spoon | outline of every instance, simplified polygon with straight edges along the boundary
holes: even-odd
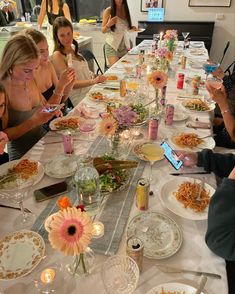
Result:
[[[195,293],[196,294],[201,294],[202,290],[203,290],[205,285],[207,281],[207,277],[205,276],[203,276]]]

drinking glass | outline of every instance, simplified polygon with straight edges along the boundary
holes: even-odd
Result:
[[[203,68],[205,71],[206,75],[206,79],[207,79],[209,74],[213,73],[220,65],[221,64],[212,61],[208,61],[203,64]]]
[[[188,37],[190,33],[191,32],[182,32],[182,35],[184,39],[184,50],[186,47],[186,42]]]
[[[96,126],[96,124],[95,120],[91,119],[87,119],[83,121],[82,120],[79,126],[80,131],[83,133],[88,134],[88,140],[90,140],[90,133],[95,130]]]
[[[210,91],[214,90],[218,90],[222,87],[223,81],[222,79],[215,77],[211,76],[207,78],[206,83],[206,87],[209,93],[210,93]],[[208,103],[212,103],[211,97],[210,97],[206,99]]]
[[[129,78],[127,81],[127,96],[132,99],[133,99],[137,96],[138,88],[139,90],[139,85],[137,79],[133,78]]]

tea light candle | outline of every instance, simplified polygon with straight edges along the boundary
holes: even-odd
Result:
[[[104,234],[104,226],[102,222],[93,222],[93,228],[92,232],[93,238],[99,238],[103,236]]]
[[[48,284],[54,281],[56,273],[54,269],[49,268],[44,270],[41,273],[41,274],[40,278],[42,283],[47,284]]]
[[[163,35],[165,33],[161,32],[160,33],[160,39],[159,46],[161,49],[161,46]]]
[[[122,137],[125,139],[129,139],[130,135],[130,131],[128,130],[126,130],[122,132]]]

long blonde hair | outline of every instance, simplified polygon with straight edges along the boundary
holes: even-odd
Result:
[[[39,50],[32,38],[30,36],[22,34],[18,34],[18,35],[13,36],[6,44],[3,51],[0,64],[0,80],[4,80],[5,79],[10,75],[12,67],[15,65],[23,64],[35,59],[39,58],[40,54],[39,55]]]

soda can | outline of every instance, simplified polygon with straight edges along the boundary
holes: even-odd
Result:
[[[172,125],[173,121],[174,111],[174,105],[170,104],[167,104],[166,107],[165,122],[166,125]]]
[[[187,57],[183,55],[181,57],[181,68],[184,69],[185,69],[186,65],[186,63]]]
[[[199,91],[200,84],[201,80],[201,77],[199,76],[194,76],[192,80],[192,94],[194,95],[198,95]]]
[[[125,84],[127,84],[125,79],[121,79],[120,82],[120,95],[121,97],[125,97],[127,92],[127,85]]]
[[[149,198],[150,184],[148,179],[144,178],[140,178],[137,183],[136,194],[136,205],[138,209],[144,211],[144,210],[148,210]]]
[[[63,132],[62,136],[64,151],[65,154],[72,154],[74,151],[74,145],[72,136],[70,132],[68,131],[64,133]]]
[[[148,135],[149,140],[155,140],[157,139],[158,129],[159,123],[159,119],[157,118],[152,118],[149,120]]]
[[[184,74],[183,73],[179,73],[178,76],[177,85],[177,89],[183,89],[184,81]]]
[[[126,254],[134,260],[137,264],[139,268],[140,273],[142,269],[143,259],[143,252],[144,246],[142,241],[138,238],[134,236],[131,237],[127,239]]]
[[[139,65],[136,65],[136,78],[141,78],[141,70],[142,72],[141,64],[137,64]]]

